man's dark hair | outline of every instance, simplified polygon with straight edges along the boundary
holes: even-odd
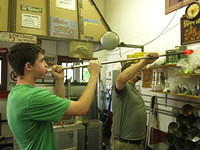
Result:
[[[130,62],[126,63],[122,66],[121,71],[122,72],[123,71],[133,64],[133,62]]]
[[[10,48],[10,50],[8,54],[8,57],[9,63],[13,69],[16,73],[18,75],[24,75],[24,67],[27,62],[29,62],[33,66],[37,58],[39,53],[45,54],[44,53],[46,52],[42,48],[35,44],[25,43],[18,43],[16,44]]]

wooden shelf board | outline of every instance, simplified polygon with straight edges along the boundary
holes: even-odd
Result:
[[[172,93],[168,93],[156,91],[151,91],[153,92],[162,94],[166,94],[176,96],[187,97],[191,98],[195,98],[199,99],[200,97],[200,96],[190,95],[180,94]]]
[[[175,67],[179,67],[175,65],[178,65],[176,64],[166,64],[162,65],[159,65],[155,66],[157,65],[153,66],[148,67],[150,68],[144,68],[146,69],[150,69],[163,68]]]
[[[188,74],[181,73],[177,73],[178,76],[200,76],[200,73],[196,73]]]

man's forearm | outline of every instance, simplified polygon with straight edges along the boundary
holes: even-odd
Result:
[[[121,72],[119,76],[120,80],[123,80],[125,82],[129,80],[131,78],[139,71],[145,66],[147,65],[141,61],[142,62],[136,63],[138,64],[133,64],[128,68],[126,69],[122,72]]]
[[[98,78],[98,75],[94,74],[96,75],[91,75],[90,79],[86,87],[86,88],[80,98],[79,101],[84,109],[85,109],[87,112],[91,104],[93,99],[94,99],[95,92],[96,90],[96,86]]]

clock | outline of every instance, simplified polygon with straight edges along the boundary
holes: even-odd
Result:
[[[200,13],[200,3],[198,2],[194,2],[190,4],[189,4],[186,9],[185,14],[187,19],[192,20],[196,19],[199,15]]]

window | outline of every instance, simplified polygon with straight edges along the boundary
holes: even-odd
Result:
[[[67,78],[69,80],[72,81],[74,80],[74,70],[72,69],[65,69],[64,72],[64,76],[65,76],[64,80],[65,82]],[[63,63],[60,65],[64,66],[68,67],[66,66],[71,66],[74,64],[72,63],[61,62]]]
[[[80,68],[80,81],[83,82],[88,82],[90,77],[89,71],[88,71],[87,67],[82,67],[84,68]],[[88,64],[88,62],[83,62],[83,66],[84,65]]]
[[[195,1],[199,1],[197,0],[165,0],[165,14],[169,14],[169,13],[174,11],[187,5]]]
[[[81,68],[69,69],[65,69],[64,71],[65,79],[65,83],[67,79],[70,79],[70,82],[74,82],[75,80],[79,82],[87,82],[89,81],[90,75],[88,71],[87,67],[79,67]],[[66,56],[58,56],[57,58],[58,64],[64,66],[69,66],[82,65],[82,64],[84,65],[88,64],[91,59],[81,58],[83,59],[77,58]],[[94,60],[97,58],[93,58]]]
[[[75,58],[66,56],[57,56],[57,61],[59,62],[56,62],[60,65],[68,67],[67,66],[77,65],[77,62],[81,61],[80,60],[79,58]],[[74,82],[72,81],[77,80],[76,75],[76,70],[74,69],[65,69],[64,72],[65,77],[64,80],[65,82],[70,79],[70,82]]]

